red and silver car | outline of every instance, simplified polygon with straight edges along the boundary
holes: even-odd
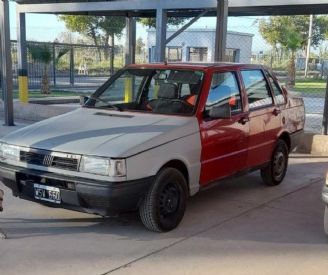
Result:
[[[327,171],[325,182],[322,193],[322,198],[325,204],[324,221],[324,229],[326,234],[328,235],[328,173]]]
[[[82,108],[66,114],[42,121],[10,134],[2,139],[0,145],[0,178],[18,197],[60,207],[104,215],[119,212],[138,209],[143,223],[150,230],[161,232],[175,228],[183,218],[188,197],[195,194],[212,183],[236,174],[260,169],[264,183],[271,186],[280,184],[285,176],[288,164],[288,155],[295,145],[304,125],[304,108],[302,99],[293,97],[280,85],[271,71],[259,65],[230,64],[220,63],[216,64],[164,64],[130,65],[113,76],[91,96],[84,99]]]

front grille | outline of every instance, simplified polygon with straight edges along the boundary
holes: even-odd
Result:
[[[78,167],[78,160],[76,159],[72,159],[60,157],[55,157],[57,156],[53,157],[52,163],[51,167],[62,169],[70,170],[75,171],[77,171]]]
[[[20,154],[20,161],[25,162],[30,164],[39,165],[43,166],[43,163],[45,155],[37,154],[37,153],[21,151]]]
[[[66,170],[74,171],[78,171],[79,162],[80,158],[79,156],[72,155],[53,152],[47,151],[38,152],[30,151],[20,151],[20,161],[30,164],[47,167],[49,167]]]

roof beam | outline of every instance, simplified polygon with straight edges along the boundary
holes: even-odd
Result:
[[[24,13],[81,13],[98,12],[100,13],[106,11],[110,12],[125,11],[127,12],[132,11],[154,11],[159,7],[168,10],[180,10],[209,9],[216,10],[217,4],[217,0],[179,0],[181,1],[173,0],[119,0],[121,1],[78,2],[40,4],[19,4],[18,7],[19,12]],[[287,8],[290,10],[290,14],[293,14],[293,9],[299,9],[303,7],[304,12],[305,10],[314,8],[317,6],[328,7],[327,0],[274,0],[231,0],[229,3],[229,9],[232,11],[246,8],[251,10],[258,15],[265,14],[265,9],[275,9],[279,15],[279,8]]]

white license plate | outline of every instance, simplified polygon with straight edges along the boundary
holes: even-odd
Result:
[[[35,199],[45,201],[54,203],[59,204],[61,203],[60,189],[55,187],[41,185],[39,184],[34,184],[34,197]]]

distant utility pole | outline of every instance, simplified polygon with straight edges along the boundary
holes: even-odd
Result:
[[[309,68],[309,64],[310,52],[312,43],[313,27],[313,22],[314,16],[312,15],[310,15],[309,32],[308,43],[306,56],[305,67],[305,77],[309,76],[308,75]]]

